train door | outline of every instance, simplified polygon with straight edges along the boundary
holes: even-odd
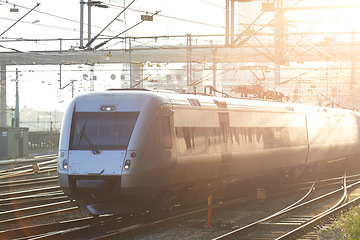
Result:
[[[231,136],[231,132],[229,118],[229,113],[225,113],[221,112],[223,113],[219,113],[220,136],[221,150],[221,161],[219,177],[227,176],[232,173],[231,172],[232,163],[231,142],[232,144]]]

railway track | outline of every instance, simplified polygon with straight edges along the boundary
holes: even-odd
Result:
[[[186,218],[192,218],[192,216],[201,214],[207,211],[207,208],[199,208],[198,206],[191,210],[187,209],[179,212],[168,214],[164,214],[159,216],[155,216],[136,218],[129,222],[128,218],[125,219],[120,217],[108,216],[103,217],[96,220],[91,218],[85,218],[75,219],[71,221],[67,221],[54,225],[44,225],[26,230],[26,232],[34,232],[31,238],[42,239],[76,239],[79,237],[86,239],[111,239],[119,237],[123,237],[138,231],[151,227]],[[214,209],[227,207],[254,199],[253,195],[244,197],[231,200],[233,201],[224,202],[214,207]],[[14,230],[10,232],[0,233],[0,237],[4,234],[11,234],[13,237],[16,232]],[[333,184],[330,180],[327,184]],[[303,188],[305,186],[299,186],[299,188]],[[134,225],[130,223],[134,221]]]
[[[56,155],[47,155],[31,159],[27,159],[21,162],[23,165],[19,166],[20,162],[16,161],[16,167],[10,167],[14,165],[14,161],[3,162],[1,167],[9,167],[0,171],[0,231],[3,228],[16,228],[20,226],[30,225],[36,219],[43,218],[62,213],[78,212],[77,206],[64,195],[58,184],[56,172]],[[39,168],[37,172],[34,172],[33,165],[35,162]],[[9,238],[0,238],[4,240]]]
[[[54,155],[46,155],[20,161],[6,161],[2,163],[2,170],[0,170],[0,182],[6,181],[10,179],[15,178],[34,176],[38,177],[38,175],[50,174],[51,173],[55,174],[57,167],[57,155],[53,154]],[[34,165],[35,163],[37,168],[38,166],[38,171],[34,171]],[[10,168],[13,164],[17,165],[21,164],[21,166],[12,167]]]
[[[208,209],[203,207],[197,207],[192,210],[187,210],[159,216],[133,217],[129,222],[129,218],[118,217],[109,215],[95,219],[91,216],[86,216],[79,214],[79,210],[77,206],[63,195],[56,182],[56,177],[52,176],[34,178],[17,180],[0,180],[0,186],[1,192],[0,195],[0,226],[5,226],[7,230],[0,228],[0,239],[75,239],[79,238],[88,239],[112,239],[120,237],[129,236],[141,230],[145,231],[151,227],[165,225],[170,222],[175,222],[191,218],[195,215],[203,215]],[[297,224],[285,210],[294,211],[296,206],[306,203],[304,198],[310,198],[305,196],[299,202],[280,211],[275,217],[285,216],[284,220],[279,220],[280,224],[276,224],[276,221],[269,219],[264,220],[259,223],[253,223],[254,226],[290,225],[303,225],[304,221],[311,219],[307,215],[297,216]],[[249,196],[245,199],[243,198],[235,199],[230,202],[223,202],[214,206],[214,210],[229,207],[254,198],[254,196]],[[323,187],[339,185],[340,178],[322,180],[317,182],[316,189]],[[286,191],[299,191],[307,188],[308,195],[314,195],[314,186],[309,187],[309,183],[298,184],[296,190],[290,188]],[[341,189],[348,189],[359,184],[359,175],[354,175],[347,178],[348,186]],[[23,190],[4,192],[11,185],[15,188],[28,185],[28,187],[41,185],[41,187]],[[40,218],[44,219],[43,223],[33,223],[33,219],[38,219]],[[219,233],[205,238],[210,239],[216,236],[220,237]],[[249,239],[259,239],[258,237],[250,236]],[[340,188],[333,195],[339,194]],[[225,231],[221,228],[219,232]],[[6,183],[10,184],[6,187]],[[23,236],[25,232],[27,236]]]
[[[189,209],[178,211],[174,213],[167,213],[154,216],[120,217],[109,215],[102,216],[98,218],[90,217],[92,216],[78,218],[51,224],[42,224],[37,226],[33,226],[25,228],[23,227],[4,231],[0,231],[0,238],[43,239],[75,239],[79,238],[88,239],[107,239],[126,234],[158,224],[164,223],[204,212],[206,208],[199,208],[198,206],[189,211]],[[234,200],[235,201],[249,201],[249,196]],[[33,234],[27,238],[24,238],[23,233]],[[234,202],[230,202],[226,204],[234,204]]]
[[[104,235],[98,237],[92,238],[97,240],[102,239],[116,239],[120,237],[127,237],[140,229],[151,227],[151,232],[153,232],[154,226],[163,224],[168,221],[172,221],[180,219],[188,218],[199,212],[190,212],[180,216],[180,215],[173,218],[163,219],[142,224],[138,224],[109,232]],[[287,212],[294,211],[299,205],[308,206],[311,201],[307,203],[306,199],[315,194],[315,186],[312,185],[305,195],[298,201],[291,205],[284,208],[268,217],[264,219],[259,220],[247,225],[253,226],[257,226],[261,223],[266,221],[264,220],[270,221],[276,217],[286,216]],[[334,178],[330,179],[324,180],[317,182],[316,188],[327,188],[330,186],[339,185],[339,178]],[[221,227],[216,227],[217,229],[211,228],[206,231],[210,234],[204,233],[206,234],[198,239],[210,239],[212,238],[216,239],[219,237],[214,237],[214,232],[223,232],[224,229]],[[360,184],[358,175],[355,175],[347,182],[351,182],[351,185],[344,188],[347,189],[356,186]],[[248,236],[248,239],[272,239],[276,238],[276,236],[269,237],[268,233],[264,233],[263,236],[258,235]],[[234,201],[233,203],[226,204],[219,206],[218,205],[219,209],[226,208],[233,205],[239,205],[239,202]],[[313,202],[321,202],[326,197],[317,196]],[[333,191],[331,191],[335,193],[331,193],[323,194],[331,196],[340,192],[341,192],[341,188]],[[232,236],[234,237],[229,239],[247,239],[246,237],[242,236]],[[148,235],[142,237],[140,233],[140,236],[136,236],[135,239],[146,239]],[[306,218],[300,218],[300,217],[296,220],[305,222]],[[297,192],[305,187],[303,186],[298,186]],[[204,229],[197,229],[197,231],[204,232]],[[343,199],[346,194],[342,194],[342,201]],[[289,216],[288,220],[294,221]],[[202,209],[203,213],[208,209]],[[259,232],[258,228],[253,232]],[[288,233],[288,230],[285,230],[284,233]],[[198,234],[192,234],[198,237]],[[215,236],[220,235],[215,233]],[[197,239],[195,236],[194,239]],[[204,228],[205,222],[203,226]]]
[[[23,188],[41,185],[45,185],[54,184],[52,185],[58,184],[58,180],[57,176],[47,176],[43,177],[40,177],[28,179],[21,179],[15,180],[1,181],[0,184],[0,192],[2,192],[6,191],[10,189],[13,191],[17,189],[21,189]]]
[[[323,194],[310,200],[304,201],[310,194],[305,195],[303,199],[293,205],[283,209],[271,215],[270,216],[231,231],[214,238],[214,240],[227,239],[285,239],[294,238],[304,233],[307,229],[330,215],[342,210],[350,205],[360,201],[360,196],[347,203],[344,203],[347,197],[348,189],[360,185],[360,180],[347,185],[346,176],[344,175],[342,187],[328,193]]]

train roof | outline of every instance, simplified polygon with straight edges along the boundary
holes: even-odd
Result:
[[[304,112],[304,108],[302,104],[292,103],[283,103],[271,101],[259,100],[244,99],[230,98],[225,98],[213,96],[209,96],[201,94],[184,94],[176,93],[172,91],[155,90],[141,89],[113,89],[106,91],[113,94],[142,94],[154,97],[161,97],[165,101],[164,95],[168,99],[175,108],[183,107],[188,108],[203,108],[224,109],[222,110],[230,109],[267,111],[296,112]]]
[[[145,108],[151,104],[159,103],[160,104],[171,104],[175,108],[213,109],[225,110],[239,110],[260,111],[283,112],[298,112],[302,113],[306,111],[321,114],[328,114],[332,115],[338,113],[344,114],[345,112],[353,114],[356,113],[350,110],[329,108],[316,106],[307,106],[300,103],[278,102],[272,101],[251,99],[227,98],[212,96],[208,96],[201,93],[195,94],[178,93],[171,91],[140,89],[112,89],[102,92],[94,92],[81,95],[76,97],[74,100],[75,101],[83,106],[92,101],[94,102],[99,101],[106,104],[106,101],[113,102],[119,99],[126,99],[129,110],[135,106],[139,108]]]

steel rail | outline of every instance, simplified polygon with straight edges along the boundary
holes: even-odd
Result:
[[[77,206],[74,207],[64,208],[63,209],[48,211],[49,212],[38,213],[30,215],[14,218],[9,219],[0,221],[0,224],[10,223],[15,222],[19,222],[26,219],[36,218],[48,215],[55,215],[64,212],[79,210]]]
[[[0,182],[0,187],[2,187],[4,185],[9,185],[13,186],[19,184],[25,184],[29,182],[34,182],[50,180],[58,179],[58,176],[48,176],[46,177],[38,178],[22,179],[12,180]]]
[[[63,205],[65,205],[73,202],[70,200],[65,200],[67,201],[54,202],[49,204],[45,204],[41,205],[28,207],[17,209],[0,212],[0,217],[3,217],[7,215],[14,215],[15,213],[17,214],[22,212],[26,212],[40,209],[52,207],[56,206],[57,207]]]
[[[70,234],[69,236],[74,233],[78,234],[83,231],[85,233],[94,227],[94,224],[90,224],[89,222],[85,221],[81,224],[79,222],[77,226],[71,226],[70,222],[74,221],[74,222],[78,221],[75,219],[73,220],[68,220],[69,224],[63,225],[62,224],[62,228],[57,228],[56,224],[47,226],[47,225],[29,227],[25,227],[29,229],[33,229],[34,233],[37,231],[38,235],[34,235],[28,238],[35,239],[53,239],[57,236],[62,237],[65,235]],[[152,222],[147,225],[139,226],[141,224],[135,224],[131,226],[124,227],[121,229],[115,230],[111,234],[111,236],[107,236],[96,238],[99,239],[105,239],[109,237],[113,237],[119,235],[145,227],[173,220],[191,215],[193,212],[191,213],[185,213],[181,216],[176,216],[172,219],[162,219]],[[0,236],[8,236],[5,234],[11,234],[17,232],[16,234],[21,235],[21,230],[12,229],[5,231],[0,231]],[[17,219],[19,220],[24,219],[28,219],[34,217],[42,216],[42,214],[35,214],[32,216],[26,216],[23,218]],[[76,207],[68,209],[64,209],[64,213],[65,212],[78,209]],[[105,224],[117,224],[110,220],[106,220],[110,222]],[[205,211],[204,208],[197,211],[196,213]],[[322,180],[318,182],[329,182],[329,180]],[[93,221],[91,217],[85,219],[89,221]],[[66,229],[65,225],[66,226],[74,228],[72,229]],[[309,191],[313,190],[314,186],[312,186]],[[57,214],[57,212],[53,210],[53,214]],[[52,213],[45,213],[46,216]],[[224,207],[224,204],[218,207]],[[45,229],[49,229],[47,233]],[[118,225],[120,223],[116,220]],[[95,226],[95,230],[96,228],[99,226]],[[296,202],[301,202],[300,200]],[[32,233],[32,231],[28,231]]]
[[[261,223],[271,219],[272,218],[277,217],[283,214],[305,206],[309,204],[327,197],[337,193],[341,191],[345,191],[344,192],[341,198],[331,209],[334,209],[346,199],[347,191],[347,189],[356,185],[360,184],[360,181],[354,183],[349,186],[346,186],[346,175],[344,175],[343,178],[343,187],[339,189],[335,190],[313,199],[297,205],[290,207],[288,207],[263,219],[239,228],[227,233],[217,237],[213,240],[225,239],[234,237],[234,235],[238,234],[242,231],[247,230]],[[316,218],[317,215],[306,221],[303,225],[304,225],[309,221],[312,219]],[[329,208],[328,210],[324,211],[323,214],[329,212]]]
[[[0,199],[0,205],[6,204],[9,203],[13,203],[16,201],[20,201],[29,199],[33,199],[45,197],[61,196],[65,196],[62,190],[58,190],[56,191],[42,192],[40,193],[16,197],[11,197],[3,199]]]
[[[258,224],[273,218],[290,211],[296,208],[296,206],[297,206],[313,192],[315,185],[316,181],[314,181],[312,185],[306,194],[301,198],[297,201],[283,209],[269,216],[252,223],[249,224],[222,235],[215,238],[213,240],[225,239],[228,237],[232,236],[237,233],[244,230],[249,229],[252,227],[253,227]]]
[[[344,192],[341,199],[332,207],[317,215],[312,218],[297,228],[290,231],[275,239],[277,240],[286,239],[290,237],[295,235],[301,231],[322,219],[327,216],[349,205],[347,204],[340,205],[346,200],[347,196],[347,189],[358,184],[360,184],[360,181],[357,182],[350,185],[351,186],[346,186],[346,175],[344,175],[344,177],[343,188]],[[359,197],[350,202],[353,202],[360,200],[360,197]]]
[[[103,236],[98,237],[91,239],[94,240],[111,239],[114,237],[124,233],[136,230],[157,224],[162,223],[180,218],[184,218],[183,217],[192,215],[192,214],[206,211],[207,209],[203,208],[205,209],[196,210],[193,212],[186,212],[186,213],[171,217],[154,221],[147,223],[142,224],[138,224],[114,231]],[[287,207],[289,208],[294,205],[302,201],[308,197],[313,190],[314,188],[315,183],[314,181],[308,192],[300,199],[295,203]],[[223,204],[219,206],[214,207],[215,209],[218,208],[229,207],[227,206],[233,205],[238,203],[238,201],[234,200],[227,204]]]
[[[23,190],[15,192],[11,192],[3,193],[0,194],[0,202],[2,198],[3,199],[4,199],[12,197],[28,195],[30,193],[40,193],[53,190],[60,190],[60,186],[51,186],[53,187],[41,188],[33,189]]]
[[[17,228],[0,231],[0,239],[12,239],[19,238],[24,239],[23,234],[24,236],[24,232],[32,234],[32,235],[27,237],[30,238],[36,237],[39,235],[43,235],[47,233],[47,232],[51,232],[69,229],[70,228],[81,227],[85,225],[91,224],[93,221],[93,217],[83,217],[85,218],[80,218],[63,221],[58,222],[54,223],[50,223],[42,224],[34,226],[27,226],[29,227],[24,226]]]
[[[24,176],[33,175],[50,172],[54,172],[57,171],[57,167],[56,166],[53,166],[49,167],[42,167],[38,173],[36,173],[31,169],[20,171],[12,173],[0,175],[0,180],[3,179],[8,179],[16,177],[20,177]]]
[[[45,165],[53,163],[56,163],[57,159],[57,157],[55,156],[47,157],[49,156],[43,157],[44,156],[40,157],[34,158],[26,162],[38,163],[40,165]],[[0,170],[0,174],[2,174],[17,171],[22,169],[31,168],[32,168],[33,165],[27,164],[29,165],[25,165],[17,167],[16,167],[9,169]],[[23,163],[20,161],[13,161],[11,163],[17,163],[15,164]],[[40,161],[47,161],[45,162],[38,162]],[[9,164],[10,166],[10,162]]]
[[[0,182],[0,190],[14,189],[16,188],[17,189],[32,186],[36,186],[40,184],[54,184],[58,185],[58,177],[56,176],[50,176],[48,177],[35,178],[27,179],[21,179],[14,181]]]

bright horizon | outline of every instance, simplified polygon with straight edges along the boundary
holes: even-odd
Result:
[[[103,34],[107,36],[113,36],[125,29],[139,22],[141,14],[152,13],[156,11],[161,11],[159,16],[154,16],[154,22],[144,22],[126,34],[130,36],[154,36],[196,34],[224,34],[225,16],[225,1],[205,0],[168,1],[162,0],[148,1],[138,0],[131,5],[129,10],[125,12],[126,23],[123,19],[124,15],[120,16],[120,21],[115,21]],[[57,109],[63,111],[71,95],[70,86],[59,92],[63,92],[58,98],[59,76],[59,66],[15,66],[8,66],[7,79],[7,105],[11,107],[15,105],[15,68],[19,69],[20,110],[25,106],[42,111]],[[30,13],[19,23],[14,26],[1,37],[3,40],[18,38],[29,39],[56,38],[79,38],[79,30],[80,6],[79,1],[66,0],[62,1],[56,1],[44,0],[34,11]],[[306,32],[314,25],[313,32],[322,31],[333,32],[336,40],[342,37],[335,36],[335,31],[360,31],[360,26],[357,15],[360,8],[347,9],[326,10],[308,11],[289,11],[285,16],[290,20],[296,20],[300,23],[289,22],[289,32]],[[0,0],[0,16],[1,23],[0,34],[36,5],[37,1],[29,0],[23,0],[7,1],[12,4],[7,4],[5,0]],[[92,36],[94,36],[116,16],[122,11],[121,6],[125,6],[132,1],[114,0],[102,1],[111,7],[106,9],[92,7]],[[251,3],[243,3],[236,18],[243,23],[250,23],[260,14],[261,2],[256,1]],[[71,80],[81,80],[84,74],[88,74],[90,70],[89,66],[84,65],[80,70],[78,65],[71,71],[63,66],[63,86],[69,84]],[[52,48],[47,42],[12,44],[3,41],[0,45],[7,47],[11,46],[21,50],[44,49]],[[347,5],[358,4],[357,0],[329,1],[320,1],[302,0],[296,7],[315,5]],[[103,82],[98,84],[98,90],[104,90],[110,85],[106,81],[112,82],[109,75],[116,70],[109,70],[106,74],[102,72],[94,72]],[[87,7],[84,6],[84,43],[87,43]],[[266,13],[259,19],[259,23],[265,23],[274,17],[274,13]],[[10,8],[19,8],[19,13],[10,12]],[[81,88],[86,92],[86,81]],[[122,69],[116,69],[118,78]],[[9,51],[8,49],[0,48],[0,51]],[[74,94],[79,94],[80,86]],[[266,28],[266,31],[272,31],[272,28]],[[292,5],[295,1],[287,5]]]

